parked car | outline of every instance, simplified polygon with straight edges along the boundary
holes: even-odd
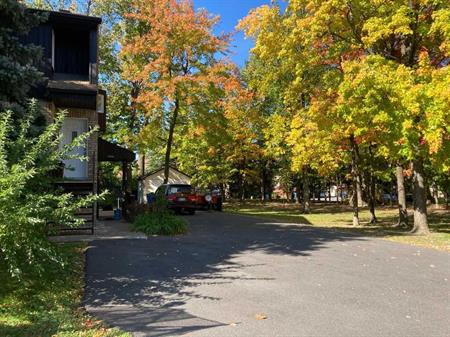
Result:
[[[397,202],[397,196],[395,194],[385,193],[384,193],[382,197],[382,201],[384,204],[392,202]]]
[[[164,195],[168,203],[168,208],[173,210],[178,213],[180,213],[184,211],[192,215],[195,214],[196,209],[197,205],[197,197],[192,186],[187,184],[162,184],[155,192],[156,196],[160,195]]]
[[[221,190],[215,189],[204,189],[202,190],[197,190],[197,205],[198,209],[213,209],[218,211],[222,211],[222,197],[220,191]]]

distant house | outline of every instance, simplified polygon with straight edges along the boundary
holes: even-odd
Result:
[[[71,143],[77,137],[97,126],[98,132],[93,133],[86,143],[73,150],[77,155],[86,156],[88,160],[70,159],[64,160],[58,184],[67,191],[77,194],[95,193],[99,190],[98,181],[98,165],[100,161],[113,161],[123,163],[123,185],[125,190],[130,177],[130,162],[134,161],[135,157],[134,153],[100,138],[106,127],[106,113],[107,107],[106,92],[98,87],[98,33],[101,18],[76,14],[66,11],[44,11],[29,9],[31,11],[45,12],[48,17],[46,21],[35,27],[25,36],[20,37],[23,43],[41,46],[43,53],[42,63],[39,67],[46,77],[46,83],[35,89],[32,95],[38,99],[49,123],[53,121],[56,111],[61,110],[66,110],[67,114],[62,127],[62,141],[61,146]],[[96,204],[88,212],[83,213],[87,224],[93,231],[94,218]]]
[[[140,184],[140,188],[143,190],[139,194],[144,196],[148,193],[155,192],[158,187],[163,184],[164,180],[164,167],[161,167],[144,175],[144,176],[139,178]],[[169,166],[169,176],[168,183],[173,184],[179,183],[182,184],[191,184],[191,177],[172,166]],[[145,196],[142,201],[146,202]]]

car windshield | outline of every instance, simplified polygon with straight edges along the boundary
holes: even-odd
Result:
[[[189,185],[171,185],[169,188],[169,194],[184,193],[191,193],[192,189],[193,188]]]

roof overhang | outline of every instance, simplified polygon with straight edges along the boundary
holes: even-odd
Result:
[[[98,138],[98,162],[133,162],[135,159],[135,153],[129,150],[119,146],[116,144],[107,141],[101,138]]]
[[[48,15],[46,23],[53,25],[61,25],[71,27],[75,27],[79,28],[88,29],[96,28],[103,20],[99,17],[91,16],[75,13],[65,10],[57,11],[53,11],[37,9],[31,9],[31,8],[27,10]]]
[[[165,169],[163,165],[162,167],[159,168],[154,170],[147,173],[142,176],[138,177],[138,180],[142,180],[154,174],[164,170]],[[192,178],[191,176],[179,170],[174,166],[173,165],[169,165],[169,169],[172,170],[173,170],[185,176],[190,179]]]

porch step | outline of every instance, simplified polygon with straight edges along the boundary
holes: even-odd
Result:
[[[95,210],[94,204],[81,208],[76,211],[74,215],[78,218],[82,220],[83,223],[79,226],[73,228],[69,227],[65,227],[54,225],[53,229],[56,229],[60,235],[77,234],[81,231],[89,231],[92,235],[94,232],[94,208]],[[85,197],[93,193],[93,189],[94,185],[93,182],[62,181],[57,184],[59,186],[66,192],[71,193],[76,197]]]

